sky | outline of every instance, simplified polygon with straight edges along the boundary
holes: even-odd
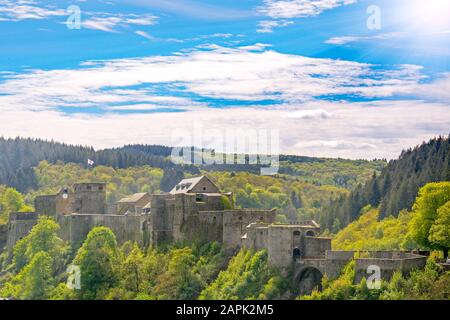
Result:
[[[222,151],[224,142],[210,137],[235,135],[238,139],[248,132],[276,132],[280,153],[358,159],[395,158],[404,150],[436,136],[450,134],[450,0],[390,0],[386,1],[342,0],[229,0],[225,1],[175,0],[102,0],[76,1],[0,0],[0,137],[34,137],[104,148],[136,143],[150,144],[207,146]]]

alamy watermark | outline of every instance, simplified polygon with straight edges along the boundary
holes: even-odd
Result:
[[[367,273],[369,276],[367,279],[367,288],[370,290],[379,290],[381,287],[381,268],[377,265],[369,265],[367,269]]]
[[[230,128],[223,130],[211,128],[204,128],[202,124],[198,121],[193,124],[193,130],[176,130],[172,132],[172,144],[184,147],[173,147],[171,157],[172,162],[179,164],[210,165],[250,165],[259,166],[261,175],[273,175],[278,173],[279,167],[279,131],[276,129],[259,129],[255,128],[239,129]]]
[[[366,11],[369,16],[367,20],[366,25],[369,30],[381,30],[382,26],[381,13],[381,9],[379,6],[375,5],[370,5],[367,9]]]
[[[68,278],[66,284],[67,288],[68,288],[72,290],[80,290],[81,288],[81,271],[79,266],[75,265],[69,265],[67,269]]]
[[[66,21],[66,24],[67,28],[72,30],[75,29],[81,29],[81,10],[79,6],[75,5],[70,5],[67,9],[66,11],[69,16]]]

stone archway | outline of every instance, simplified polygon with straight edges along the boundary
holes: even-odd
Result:
[[[301,271],[298,275],[296,279],[296,283],[298,290],[298,295],[308,295],[312,293],[314,289],[322,290],[321,282],[323,277],[323,275],[321,271],[313,267],[307,267]]]

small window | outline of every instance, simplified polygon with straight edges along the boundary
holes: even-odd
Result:
[[[309,229],[306,233],[307,236],[314,237],[315,235],[314,231],[310,230]]]
[[[293,257],[294,259],[299,258],[301,257],[301,253],[300,249],[296,247],[295,249],[294,247],[293,253]]]
[[[301,232],[300,234],[300,231],[296,230],[298,231],[294,231],[293,235],[296,236],[300,236]]]
[[[238,220],[241,221],[242,221],[242,216],[239,216]]]
[[[207,188],[205,187],[203,187],[203,191],[206,191]]]
[[[99,186],[99,189],[100,191],[103,190],[103,186]]]
[[[261,221],[265,220],[264,219],[261,215],[260,220]]]
[[[89,184],[87,187],[87,190],[91,190],[92,188]]]

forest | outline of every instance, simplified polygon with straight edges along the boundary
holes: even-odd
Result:
[[[159,146],[134,146],[98,151],[89,148],[28,139],[0,140],[0,169],[0,224],[6,224],[10,212],[32,212],[35,196],[57,192],[62,187],[79,182],[102,181],[107,183],[107,203],[113,203],[125,196],[138,192],[160,193],[168,190],[183,177],[206,174],[225,192],[233,192],[235,205],[239,208],[278,209],[277,223],[293,223],[312,218],[322,224],[322,236],[333,236],[333,250],[406,250],[419,249],[431,251],[426,268],[412,272],[408,277],[399,273],[377,290],[368,290],[364,282],[354,284],[354,260],[347,265],[338,279],[331,280],[323,276],[322,289],[307,296],[299,296],[291,274],[284,275],[268,266],[267,252],[242,249],[233,255],[225,254],[219,243],[174,244],[145,250],[130,241],[119,247],[112,231],[104,227],[93,228],[80,247],[71,247],[58,236],[59,225],[51,218],[42,216],[29,235],[16,243],[11,260],[4,252],[0,257],[0,296],[16,299],[226,299],[365,299],[395,300],[400,299],[450,299],[450,274],[439,265],[450,249],[450,138],[440,137],[403,152],[399,158],[388,163],[384,160],[360,161],[285,156],[281,157],[280,172],[274,176],[261,176],[250,170],[235,170],[233,166],[214,169],[210,166],[180,166],[169,163],[170,148]],[[80,266],[83,276],[80,291],[67,288],[68,268],[73,265]],[[95,166],[86,165],[87,158],[96,160]]]

